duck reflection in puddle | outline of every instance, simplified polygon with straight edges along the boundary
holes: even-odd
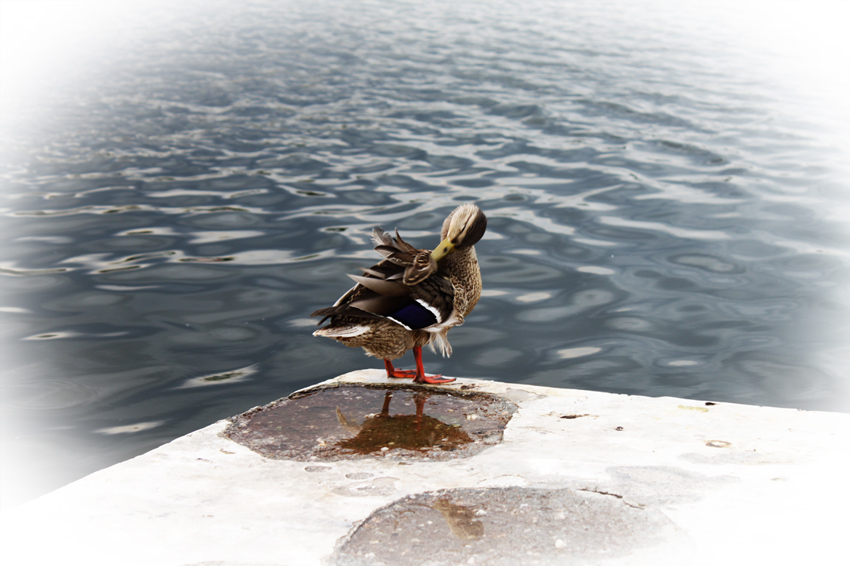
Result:
[[[425,404],[431,395],[424,392],[416,392],[413,397],[416,408],[415,415],[398,414],[390,415],[390,405],[393,395],[392,391],[387,390],[380,413],[366,416],[365,420],[359,425],[353,422],[337,407],[337,417],[341,425],[355,435],[337,442],[337,446],[359,454],[366,454],[396,450],[408,450],[425,451],[430,449],[453,450],[473,440],[461,427],[445,423],[437,419],[424,414]]]

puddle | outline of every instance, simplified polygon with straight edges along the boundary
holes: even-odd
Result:
[[[303,460],[379,457],[401,459],[450,459],[469,456],[501,441],[504,428],[516,409],[512,403],[488,394],[440,390],[429,388],[343,385],[308,391],[237,416],[223,434],[235,441],[269,458]]]
[[[379,564],[404,566],[427,565],[487,564],[491,566],[525,564],[533,565],[598,564],[627,557],[640,557],[642,553],[669,558],[671,563],[685,563],[692,557],[674,524],[658,510],[631,507],[615,496],[561,489],[511,487],[507,488],[463,488],[421,493],[405,497],[375,511],[354,529],[337,547],[332,562],[337,566],[354,566]]]

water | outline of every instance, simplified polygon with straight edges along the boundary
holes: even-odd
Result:
[[[432,248],[443,217],[460,202],[473,200],[489,215],[489,230],[478,247],[486,293],[465,326],[452,330],[453,358],[424,354],[427,372],[571,388],[824,410],[850,411],[848,257],[847,85],[850,63],[816,26],[843,21],[808,7],[804,18],[738,8],[764,4],[536,3],[282,2],[143,4],[123,19],[98,7],[69,22],[58,12],[41,12],[29,40],[47,53],[42,60],[17,65],[20,88],[13,97],[3,80],[2,192],[3,502],[9,506],[203,426],[346,371],[382,364],[331,341],[315,338],[309,313],[334,301],[349,285],[346,274],[375,261],[367,236],[373,225],[397,229],[413,244]],[[787,38],[788,25],[796,41],[770,45],[763,36],[771,30]]]

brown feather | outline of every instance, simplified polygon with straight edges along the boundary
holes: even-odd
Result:
[[[390,297],[400,297],[410,295],[410,288],[401,283],[370,277],[364,277],[349,274],[348,277],[368,289],[373,291],[378,294]]]
[[[394,312],[405,305],[410,300],[406,297],[388,297],[379,295],[374,297],[367,298],[351,302],[350,307],[366,312],[381,316],[386,316]]]
[[[395,234],[396,244],[400,250],[404,251],[414,255],[421,251],[404,241],[396,229]]]

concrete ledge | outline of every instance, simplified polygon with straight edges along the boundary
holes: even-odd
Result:
[[[475,390],[502,397],[518,406],[499,443],[466,458],[432,461],[380,458],[303,461],[268,459],[221,435],[230,422],[225,419],[138,457],[96,473],[2,516],[3,564],[172,565],[234,566],[291,564],[653,564],[836,563],[846,557],[850,415],[659,398],[650,398],[462,379],[441,389]],[[382,371],[362,370],[325,383],[386,384]],[[485,554],[501,540],[511,541],[499,555]]]

